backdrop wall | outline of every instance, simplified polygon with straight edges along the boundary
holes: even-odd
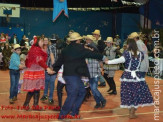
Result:
[[[64,38],[65,35],[67,35],[68,31],[72,29],[75,31],[79,32],[81,35],[85,35],[90,34],[96,29],[100,29],[101,30],[101,34],[103,39],[106,39],[107,36],[112,36],[112,13],[100,11],[84,11],[86,12],[78,11],[69,11],[69,18],[66,18],[63,14],[57,19],[55,23],[52,22],[52,11],[29,10],[27,10],[21,9],[20,14],[20,18],[12,18],[10,19],[10,23],[6,23],[5,20],[7,18],[1,17],[0,22],[0,27],[15,27],[20,28],[18,27],[24,28],[24,34],[31,39],[34,35],[38,35],[45,34],[45,36],[51,37],[52,34],[58,34],[60,38]],[[120,13],[116,15],[116,17],[117,23],[116,21],[117,34],[121,35],[122,40],[130,33],[134,31],[139,31],[139,29],[135,21],[139,21],[140,16],[137,14],[126,14]]]

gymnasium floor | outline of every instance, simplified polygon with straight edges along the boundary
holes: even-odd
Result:
[[[103,95],[107,100],[106,108],[94,109],[95,102],[92,96],[87,102],[85,102],[81,105],[80,119],[75,119],[67,120],[65,121],[74,122],[154,122],[154,106],[139,108],[136,112],[139,118],[130,120],[128,117],[128,109],[123,109],[119,108],[120,102],[120,83],[119,79],[122,73],[122,71],[117,71],[115,77],[115,79],[117,87],[118,95],[114,96],[110,96],[105,92],[108,90],[108,86],[104,87],[100,87],[99,89]],[[18,99],[15,103],[10,105],[9,102],[9,91],[10,85],[9,72],[7,71],[0,71],[0,122],[12,122],[10,121],[17,122],[40,122],[38,121],[45,122],[56,122],[59,120],[52,118],[54,119],[40,118],[39,120],[39,116],[44,117],[46,116],[44,115],[51,115],[56,116],[59,112],[47,109],[44,111],[27,111],[16,108],[22,106],[25,99],[26,92],[22,92],[18,95]],[[163,94],[159,92],[159,101],[160,105],[156,107],[158,107],[160,111],[159,114],[159,122],[163,122]],[[153,90],[157,87],[155,86],[154,85],[154,78],[150,77],[146,77],[146,80],[148,84],[151,91],[152,95],[154,95],[154,91]],[[55,89],[54,94],[54,99],[55,103],[51,106],[55,106],[58,105],[57,94]],[[159,89],[163,91],[163,80],[159,80],[160,82]],[[43,107],[48,106],[47,102],[43,103],[39,102],[39,105]],[[31,116],[33,115],[38,116],[38,118],[25,118]],[[64,89],[63,100],[64,101],[66,97],[66,93]],[[33,103],[33,99],[32,98],[30,105],[31,107]],[[42,90],[41,93],[41,97],[43,93],[43,91]],[[7,118],[2,118],[5,117]]]

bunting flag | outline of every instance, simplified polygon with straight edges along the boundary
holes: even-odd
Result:
[[[57,21],[56,20],[63,11],[64,13],[64,15],[68,17],[68,11],[67,4],[67,0],[53,0],[53,22]]]

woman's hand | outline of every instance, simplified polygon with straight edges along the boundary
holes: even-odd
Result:
[[[48,74],[55,74],[55,71],[54,71],[48,67],[46,70],[47,70]]]

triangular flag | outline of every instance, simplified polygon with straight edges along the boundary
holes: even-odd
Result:
[[[64,15],[68,17],[68,13],[67,4],[67,0],[53,0],[53,22],[57,21],[56,20],[63,11],[64,13]]]

